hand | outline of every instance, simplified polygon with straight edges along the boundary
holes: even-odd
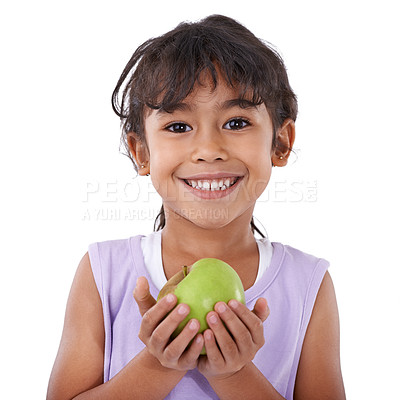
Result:
[[[134,291],[134,297],[138,305],[139,310],[143,317],[139,333],[139,337],[147,347],[149,352],[165,367],[183,371],[195,368],[197,365],[198,358],[203,347],[203,340],[202,335],[198,334],[200,326],[199,322],[194,319],[190,320],[180,334],[171,341],[171,335],[188,314],[190,310],[188,305],[184,304],[179,304],[176,308],[177,299],[175,295],[171,294],[167,295],[157,302],[150,294],[147,280],[143,276],[137,280],[137,285]]]
[[[255,305],[252,312],[243,304],[235,300],[231,300],[227,303],[220,302],[215,305],[214,310],[207,315],[207,321],[210,328],[203,333],[207,356],[200,359],[198,365],[198,369],[207,379],[212,378],[224,378],[232,375],[241,369],[252,360],[257,352],[265,344],[263,325],[269,314],[269,309],[265,298],[259,298]]]

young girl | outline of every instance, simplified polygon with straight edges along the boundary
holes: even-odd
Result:
[[[138,48],[125,68],[113,94],[113,107],[122,120],[124,143],[140,175],[149,175],[163,202],[156,231],[149,235],[92,244],[79,265],[69,297],[61,343],[49,383],[48,399],[273,399],[320,400],[345,398],[340,368],[338,311],[327,262],[285,245],[255,238],[256,228],[252,216],[256,201],[266,188],[273,168],[286,165],[295,138],[296,98],[289,84],[282,60],[275,52],[236,21],[222,16],[211,16],[197,23],[184,23],[161,37],[149,40]],[[226,261],[237,271],[245,288],[246,306],[236,301],[219,302],[207,316],[209,329],[199,334],[199,321],[191,320],[174,340],[170,335],[189,312],[188,304],[178,304],[173,293],[156,303],[155,298],[166,281],[184,265],[190,265],[203,257],[213,257]],[[200,355],[204,345],[208,355]]]

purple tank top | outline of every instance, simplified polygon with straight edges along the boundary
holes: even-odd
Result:
[[[270,266],[259,281],[245,292],[246,304],[249,309],[253,308],[254,304],[259,297],[266,297],[271,312],[264,325],[266,343],[257,353],[253,362],[281,395],[286,399],[292,399],[298,365],[304,338],[319,288],[329,264],[326,260],[317,258],[280,243],[272,243],[274,250]],[[116,240],[90,244],[89,255],[96,284],[102,301],[105,331],[104,381],[109,380],[121,370],[145,346],[137,336],[141,322],[141,317],[132,295],[138,276],[144,276],[148,279],[153,297],[157,298],[158,290],[151,281],[144,263],[140,242],[141,235],[122,240]],[[219,399],[205,379],[196,369],[188,372],[165,399]]]

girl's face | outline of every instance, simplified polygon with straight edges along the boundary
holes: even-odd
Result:
[[[247,211],[251,217],[255,203],[266,187],[270,178],[273,131],[272,121],[264,104],[257,106],[249,102],[244,109],[239,106],[238,92],[220,82],[214,91],[210,86],[197,86],[193,92],[171,112],[150,109],[145,119],[145,130],[147,146],[147,160],[153,184],[163,200],[163,204],[169,215],[178,215],[203,228],[217,228],[227,225]]]

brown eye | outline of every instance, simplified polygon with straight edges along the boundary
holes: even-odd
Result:
[[[184,123],[180,122],[176,122],[171,124],[166,127],[167,130],[176,133],[183,133],[187,132],[191,130],[191,127],[188,125]]]
[[[242,118],[235,118],[230,120],[224,125],[224,129],[233,130],[239,130],[244,128],[248,126],[250,122]]]

